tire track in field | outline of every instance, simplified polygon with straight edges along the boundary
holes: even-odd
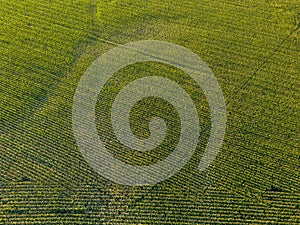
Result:
[[[241,87],[236,90],[230,100],[228,100],[226,106],[228,107],[230,104],[235,102],[235,101],[239,99],[237,98],[239,95],[259,72],[260,72],[262,68],[270,62],[269,60],[274,56],[275,56],[278,51],[282,48],[286,41],[292,37],[299,29],[300,31],[300,21],[297,21],[296,28],[290,31],[290,32],[275,48],[269,55],[268,54],[259,66],[258,66],[248,78],[247,80],[242,83]],[[297,17],[295,16],[294,18],[296,22]],[[300,11],[297,15],[298,15],[299,18],[300,13]]]

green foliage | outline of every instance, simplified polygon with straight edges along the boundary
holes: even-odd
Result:
[[[0,224],[225,224],[296,224],[299,219],[299,202],[300,116],[299,101],[300,97],[299,74],[299,4],[297,0],[287,1],[236,1],[186,0],[180,1],[136,0],[65,0],[39,1],[35,0],[17,1],[2,0],[0,4],[0,185]],[[168,155],[173,149],[179,134],[179,118],[173,107],[161,99],[151,98],[141,101],[132,109],[131,122],[133,132],[140,137],[149,136],[148,121],[154,116],[160,116],[168,122],[168,135],[162,147],[145,154],[140,154],[125,148],[116,139],[110,125],[110,107],[117,93],[132,80],[149,75],[163,76],[175,80],[187,91],[196,104],[203,129],[196,152],[191,161],[175,176],[155,186],[130,188],[113,184],[91,169],[82,157],[73,137],[71,122],[71,112],[74,93],[81,76],[89,65],[99,56],[115,46],[133,41],[146,39],[164,40],[185,46],[195,52],[211,67],[221,86],[227,103],[228,120],[225,140],[219,155],[209,169],[201,173],[196,169],[207,142],[210,124],[209,109],[204,95],[186,74],[172,67],[156,63],[142,63],[127,67],[115,74],[99,95],[96,113],[99,136],[116,157],[128,163],[139,165],[155,163]]]

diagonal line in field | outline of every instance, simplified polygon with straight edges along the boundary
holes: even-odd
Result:
[[[234,92],[232,97],[227,102],[226,106],[228,106],[236,100],[239,95],[258,73],[280,49],[291,36],[299,30],[300,26],[298,26],[298,27],[292,30],[277,46],[269,55],[268,54],[259,66],[258,66],[248,78],[247,80],[242,83],[241,87],[239,88]]]

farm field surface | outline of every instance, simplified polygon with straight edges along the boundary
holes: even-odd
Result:
[[[0,0],[0,224],[208,224],[300,224],[300,4],[298,0],[213,0],[75,0]],[[133,187],[116,184],[94,171],[84,159],[76,144],[72,129],[72,107],[75,91],[82,76],[91,63],[104,53],[118,46],[139,40],[157,40],[171,42],[190,49],[206,62],[216,76],[225,98],[227,114],[226,132],[223,144],[215,160],[206,170],[201,172],[197,168],[210,134],[210,109],[206,98],[202,91],[186,73],[174,67],[160,63],[150,62],[139,63],[122,68],[106,84],[99,95],[96,107],[96,125],[99,137],[115,158],[136,166],[155,164],[168,156],[174,149],[180,134],[180,118],[174,107],[163,99],[156,97],[145,98],[133,107],[130,116],[130,123],[133,133],[140,138],[147,138],[150,134],[148,127],[151,118],[158,116],[167,121],[167,133],[163,143],[156,149],[145,153],[131,150],[118,141],[113,131],[110,119],[112,105],[118,93],[130,82],[148,76],[161,76],[175,81],[189,94],[196,106],[201,126],[201,132],[197,148],[191,159],[180,171],[170,178],[152,186]]]

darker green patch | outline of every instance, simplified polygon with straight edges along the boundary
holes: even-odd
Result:
[[[130,125],[133,133],[140,139],[145,139],[150,136],[149,127],[149,122],[155,117],[160,117],[166,122],[167,128],[166,136],[163,142],[158,148],[145,152],[139,152],[128,148],[121,143],[116,137],[112,128],[111,119],[111,107],[118,93],[127,85],[133,81],[142,77],[155,76],[165,77],[174,81],[184,89],[193,100],[198,110],[199,118],[202,128],[207,128],[201,138],[197,151],[203,152],[204,148],[203,143],[207,143],[207,136],[210,126],[210,117],[206,99],[202,91],[195,82],[186,74],[182,71],[174,67],[160,63],[149,62],[145,63],[138,63],[124,68],[117,72],[106,84],[100,94],[96,108],[96,120],[99,136],[111,153],[120,160],[133,165],[150,165],[162,160],[169,156],[175,149],[179,140],[181,129],[180,122],[180,118],[174,107],[168,102],[159,97],[159,92],[156,96],[145,98],[135,104],[131,111],[130,118]]]
[[[275,192],[283,192],[284,190],[277,186],[273,185],[271,185],[268,191]]]

